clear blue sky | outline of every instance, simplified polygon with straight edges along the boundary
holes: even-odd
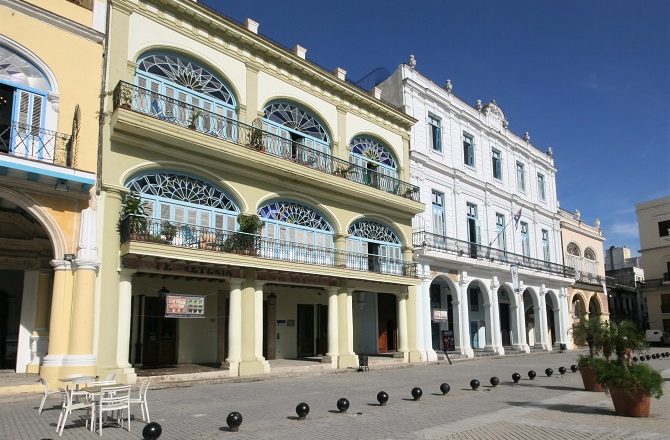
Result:
[[[378,66],[392,71],[414,53],[419,71],[441,85],[448,77],[454,83],[454,93],[468,103],[495,98],[517,135],[529,130],[533,144],[543,150],[552,145],[557,168],[558,196],[562,207],[569,210],[579,209],[587,223],[600,216],[607,239],[604,246],[625,245],[635,251],[640,249],[634,203],[670,194],[670,0],[572,0],[550,1],[525,0],[431,1],[358,1],[342,0],[335,2],[294,0],[287,2],[268,1],[199,0],[240,23],[248,16],[260,23],[259,33],[289,48],[298,43],[308,49],[307,58],[329,70],[339,65],[348,71],[348,78],[357,79]]]

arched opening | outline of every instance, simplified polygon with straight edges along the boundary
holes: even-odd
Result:
[[[389,227],[377,221],[365,219],[360,219],[351,224],[348,229],[349,236],[346,242],[346,250],[355,253],[348,258],[347,267],[360,270],[365,270],[373,272],[402,275],[404,271],[404,266],[402,252],[402,246],[399,236]]]
[[[458,301],[453,283],[445,277],[439,276],[433,280],[430,286],[431,324],[432,347],[435,351],[452,352],[459,350],[460,346],[460,311],[455,305]]]
[[[559,337],[559,324],[560,320],[559,311],[559,306],[557,300],[554,296],[553,292],[551,291],[545,294],[547,327],[549,340],[552,346],[556,343]]]
[[[541,344],[540,329],[541,329],[540,318],[539,314],[537,312],[539,308],[538,305],[537,300],[533,292],[529,289],[525,289],[523,294],[524,314],[526,333],[526,341],[530,348]]]
[[[589,319],[599,319],[602,312],[601,307],[596,294],[593,294],[590,299],[589,302],[589,310],[588,308]]]
[[[471,281],[467,288],[466,300],[468,305],[469,315],[470,343],[473,350],[481,350],[492,347],[492,339],[493,333],[491,325],[492,321],[490,303],[486,289],[479,281]]]
[[[364,176],[363,182],[369,185],[377,187],[382,185],[385,189],[388,185],[380,181],[386,176],[396,179],[398,178],[398,167],[397,162],[389,147],[382,142],[372,137],[366,136],[357,136],[352,139],[350,143],[350,162],[358,165],[366,170]]]
[[[47,354],[49,320],[51,304],[51,285],[53,281],[53,272],[50,262],[54,256],[54,250],[47,230],[27,209],[0,195],[0,244],[0,284],[1,288],[0,293],[0,369],[10,369],[20,373],[25,373],[29,363],[39,366],[43,357]],[[34,333],[36,342],[31,348],[31,337]]]
[[[572,306],[572,325],[575,326],[579,325],[587,316],[585,304],[584,300],[581,294],[578,293],[574,294],[571,302]],[[585,345],[585,341],[581,339],[572,337],[574,344],[581,346]]]
[[[315,159],[314,151],[331,154],[331,138],[324,123],[311,111],[296,103],[285,101],[272,101],[265,106],[262,124],[263,130],[267,131],[287,140],[286,142],[271,142],[265,147],[272,149],[271,154],[305,164]]]
[[[516,312],[517,308],[514,295],[508,286],[500,286],[497,291],[499,307],[499,317],[501,337],[501,342],[502,346],[509,349],[514,345],[518,344],[516,333],[518,327],[517,316]]]

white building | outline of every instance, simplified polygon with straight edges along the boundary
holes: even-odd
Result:
[[[427,360],[436,359],[436,351],[444,350],[443,337],[454,334],[455,352],[472,357],[478,349],[502,354],[510,349],[527,352],[533,347],[550,350],[554,344],[569,344],[567,290],[574,280],[572,269],[563,266],[554,166],[551,149],[544,153],[532,145],[528,133],[521,138],[510,131],[504,114],[494,101],[473,107],[454,96],[450,80],[442,88],[415,69],[416,62],[412,56],[408,65],[403,64],[386,80],[378,86],[384,99],[401,108],[420,122],[413,126],[411,136],[410,166],[411,182],[421,187],[421,199],[426,205],[425,213],[415,216],[413,245],[423,279],[418,320],[423,327],[417,332],[424,344]],[[511,266],[518,267],[519,293],[514,293]]]

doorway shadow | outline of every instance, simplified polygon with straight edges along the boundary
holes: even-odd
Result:
[[[600,407],[592,406],[569,404],[553,404],[527,401],[523,402],[515,402],[511,401],[506,403],[512,406],[523,407],[533,407],[574,414],[590,414],[597,415],[616,416],[616,412],[612,409],[608,409]]]

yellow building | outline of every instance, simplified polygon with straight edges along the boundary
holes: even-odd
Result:
[[[96,247],[95,204],[91,196],[95,180],[98,145],[100,96],[102,78],[105,1],[27,0],[6,0],[0,3],[0,356],[0,368],[11,368],[18,372],[40,373],[51,380],[73,371],[94,373],[96,362],[93,332],[95,279],[99,264]]]
[[[594,225],[587,224],[582,219],[579,211],[571,212],[559,209],[564,264],[575,269],[575,282],[568,290],[568,301],[571,320],[570,327],[586,317],[596,317],[603,320],[608,320],[609,314],[605,276],[604,255],[603,244],[605,239],[600,226],[600,221],[596,219]]]
[[[368,93],[347,82],[344,68],[329,72],[306,60],[306,49],[297,44],[290,52],[258,34],[259,24],[249,19],[243,26],[189,0],[136,1],[118,0],[111,5],[107,89],[111,91],[104,128],[99,202],[101,265],[99,285],[97,356],[99,374],[116,373],[119,380],[134,381],[136,368],[196,363],[219,364],[234,376],[269,372],[269,359],[317,358],[335,368],[357,367],[359,354],[392,353],[406,360],[417,360],[415,287],[419,282],[412,259],[411,218],[423,210],[417,187],[409,184],[409,129],[416,120],[380,100],[379,90]]]

